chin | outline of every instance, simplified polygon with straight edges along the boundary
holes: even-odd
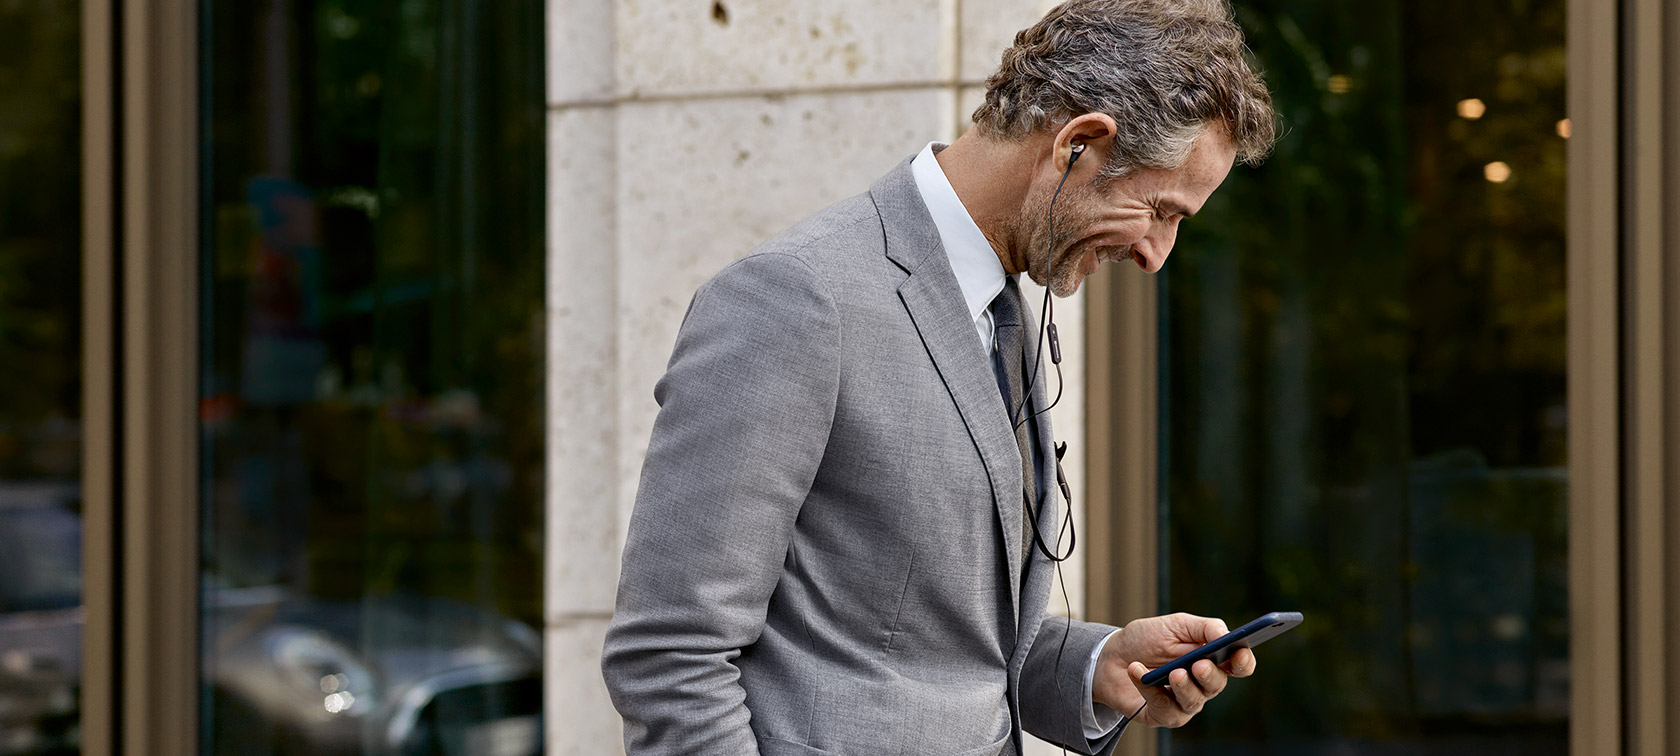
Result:
[[[1048,288],[1057,298],[1068,298],[1077,292],[1086,276],[1082,269],[1083,257],[1074,256],[1061,259],[1053,266],[1047,281],[1041,260],[1026,271],[1027,278],[1039,286]]]
[[[1064,285],[1059,285],[1051,288],[1052,294],[1059,298],[1068,298],[1077,293],[1082,283],[1083,278]]]
[[[1078,291],[1085,277],[1075,271],[1071,275],[1057,276],[1048,288],[1052,294],[1059,298],[1069,298]]]

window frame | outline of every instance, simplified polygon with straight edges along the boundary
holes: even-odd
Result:
[[[197,752],[198,696],[197,354],[198,166],[198,6],[189,0],[83,0],[84,304],[84,580],[83,753],[88,756],[188,754]]]

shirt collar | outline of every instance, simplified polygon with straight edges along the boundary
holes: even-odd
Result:
[[[921,197],[928,209],[972,317],[977,320],[1003,288],[1006,274],[996,253],[961,201],[935,157],[936,147],[942,149],[948,145],[935,141],[928,144],[912,161],[911,170]]]

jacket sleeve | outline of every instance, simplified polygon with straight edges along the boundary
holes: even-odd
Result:
[[[1118,743],[1119,727],[1097,740],[1085,738],[1081,714],[1085,707],[1086,677],[1092,655],[1100,644],[1116,629],[1112,626],[1075,620],[1049,614],[1041,624],[1023,667],[1021,678],[1021,709],[1024,729],[1033,735],[1077,753],[1108,756]]]
[[[603,650],[603,673],[612,701],[624,719],[628,755],[758,754],[735,658],[760,637],[771,596],[783,570],[795,522],[824,454],[838,394],[839,319],[831,296],[807,263],[786,254],[758,254],[735,262],[700,289],[690,306],[665,375],[655,388],[659,408],[630,523],[614,615]]]

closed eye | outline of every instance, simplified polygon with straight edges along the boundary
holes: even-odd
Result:
[[[1160,206],[1158,212],[1163,211],[1169,211],[1183,219],[1187,219],[1194,216],[1195,212],[1183,205],[1170,201],[1165,201]]]

